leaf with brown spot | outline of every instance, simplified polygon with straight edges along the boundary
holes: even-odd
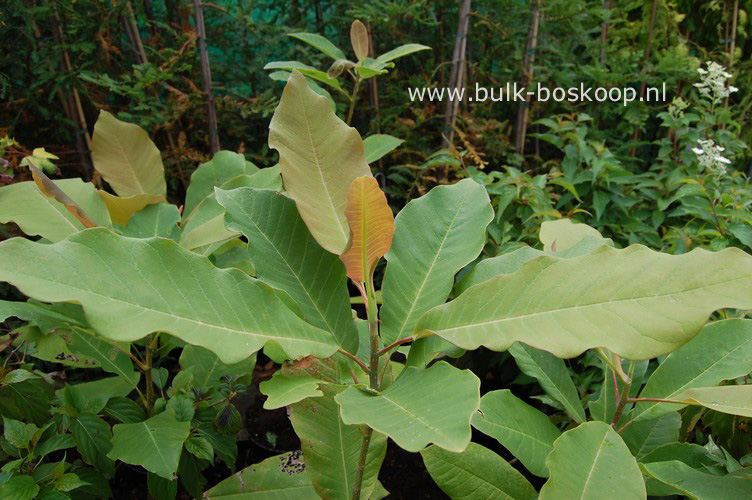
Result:
[[[359,62],[363,61],[368,55],[369,49],[368,32],[366,26],[359,20],[355,20],[351,25],[350,36],[352,46],[357,58]]]
[[[44,195],[49,197],[59,202],[87,228],[97,227],[97,224],[93,222],[83,209],[76,204],[66,193],[52,182],[44,173],[29,162],[28,163],[34,181]]]
[[[363,176],[355,179],[349,188],[345,213],[351,232],[350,244],[347,249],[339,258],[345,263],[347,276],[357,282],[364,282],[372,273],[378,261],[390,249],[395,228],[393,215],[385,196],[374,177],[370,176]]]

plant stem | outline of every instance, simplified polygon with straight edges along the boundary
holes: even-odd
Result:
[[[366,459],[373,430],[369,426],[365,426],[365,431],[364,429],[362,444],[358,461],[358,466],[356,470],[355,482],[354,482],[352,494],[352,500],[359,500],[361,491]]]
[[[360,85],[362,79],[359,75],[355,77],[355,82],[352,94],[350,98],[350,104],[346,121],[347,125],[350,125],[352,120],[353,115]]]
[[[152,362],[153,358],[152,341],[152,335],[146,338],[145,347],[146,345],[145,352],[144,371],[146,388],[146,407],[147,415],[151,416],[154,399],[154,388],[152,376]]]
[[[379,386],[379,345],[378,312],[375,295],[372,283],[372,275],[365,281],[365,288],[367,299],[367,315],[369,327],[370,339],[370,358],[369,381],[371,389],[377,390]],[[357,464],[356,473],[351,498],[354,500],[359,500],[361,493],[363,477],[371,438],[373,431],[370,427],[366,426],[363,436],[360,453]]]
[[[398,340],[378,351],[377,351],[376,355],[380,357],[388,352],[392,349],[402,344],[414,341],[416,339],[412,336],[404,338]]]
[[[348,357],[357,363],[364,371],[367,375],[370,371],[368,366],[356,356],[340,348],[338,352]]]

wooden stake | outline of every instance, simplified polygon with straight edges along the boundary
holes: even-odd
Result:
[[[533,0],[531,3],[531,21],[527,41],[525,54],[523,60],[523,76],[521,85],[524,89],[533,81],[534,75],[534,65],[538,39],[540,12],[541,3],[540,0]],[[526,129],[529,118],[530,102],[526,101],[520,101],[518,105],[517,126],[515,142],[515,151],[519,154],[524,154],[525,141],[526,135]]]
[[[201,0],[193,0],[195,12],[195,21],[198,37],[200,61],[204,91],[207,109],[210,144],[210,149],[213,154],[218,152],[220,148],[218,133],[216,113],[213,101],[212,90],[211,86],[212,84],[210,67],[206,41],[206,35]]]
[[[453,53],[452,62],[452,68],[448,89],[461,88],[464,84],[463,77],[465,73],[464,67],[466,63],[465,56],[466,46],[466,42],[469,26],[469,16],[471,5],[471,0],[464,0],[460,8],[458,26]],[[450,147],[453,142],[454,130],[454,126],[460,102],[447,99],[445,106],[445,112],[442,143],[444,148]]]

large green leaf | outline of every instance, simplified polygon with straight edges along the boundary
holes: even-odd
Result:
[[[106,111],[101,110],[92,135],[91,152],[92,161],[96,169],[119,196],[125,197],[138,194],[166,195],[166,184],[164,176],[164,169],[159,151],[143,129],[134,124],[122,122]]]
[[[370,164],[380,159],[404,143],[404,140],[392,136],[387,134],[374,134],[364,138],[365,157],[367,162]]]
[[[340,406],[342,421],[347,424],[366,424],[391,438],[404,449],[411,452],[417,452],[431,443],[450,451],[460,452],[466,448],[471,436],[470,421],[479,406],[479,380],[472,372],[455,368],[442,360],[428,368],[407,367],[392,385],[378,395],[351,386],[335,397]]]
[[[271,457],[257,464],[250,466],[227,478],[204,493],[204,498],[215,500],[250,500],[254,499],[263,500],[318,500],[319,498],[310,481],[310,475],[305,466],[300,451],[294,451]]]
[[[385,344],[410,335],[418,319],[430,308],[444,303],[451,290],[455,273],[474,259],[481,250],[485,242],[485,230],[494,215],[485,188],[474,181],[467,179],[453,185],[436,187],[426,195],[407,204],[395,219],[395,234],[392,248],[386,255],[387,264],[382,288],[384,305],[381,310],[382,329],[381,334]]]
[[[678,394],[690,388],[716,385],[723,381],[747,375],[752,369],[752,320],[733,319],[710,323],[693,339],[669,355],[651,376],[640,394],[641,398],[675,399]],[[636,405],[630,416],[633,420],[651,419],[681,409],[683,405],[655,402],[644,402]]]
[[[113,428],[112,448],[107,456],[114,460],[120,460],[126,463],[143,466],[147,470],[167,479],[172,479],[177,470],[181,451],[184,443],[190,432],[190,421],[182,422],[177,420],[172,409],[168,409],[142,422],[130,424],[117,424]]]
[[[480,411],[472,417],[472,426],[497,440],[518,459],[532,473],[541,477],[548,477],[548,472],[545,461],[548,455],[553,448],[553,443],[561,434],[557,428],[552,424],[547,416],[513,395],[509,390],[499,390],[487,393],[481,398]]]
[[[321,51],[321,52],[335,60],[346,59],[344,52],[333,44],[333,43],[326,38],[318,34],[302,32],[288,34],[288,36],[295,38],[312,46]]]
[[[287,292],[300,306],[306,319],[313,325],[332,333],[343,347],[354,353],[358,344],[347,292],[345,272],[341,261],[334,255],[321,248],[311,235],[297,211],[295,203],[285,196],[272,191],[241,188],[230,191],[217,191],[217,201],[226,209],[225,222],[229,229],[243,233],[249,239],[252,260],[258,277],[271,285]]]
[[[671,461],[641,464],[641,468],[648,476],[674,488],[682,494],[694,499],[711,500],[723,500],[749,498],[752,487],[752,477],[731,475],[719,476],[697,470],[682,462],[675,460]]]
[[[270,379],[263,382],[258,386],[261,393],[267,396],[267,399],[262,406],[266,409],[274,409],[283,407],[298,402],[307,398],[322,396],[324,393],[318,388],[322,380],[309,376],[293,376],[285,375],[278,371]]]
[[[537,498],[536,491],[523,475],[494,452],[478,444],[471,442],[466,450],[460,453],[452,453],[432,445],[420,452],[429,473],[440,488],[453,499],[499,499],[532,500]]]
[[[30,500],[36,498],[39,491],[39,487],[31,476],[17,474],[19,475],[14,475],[5,481],[0,487],[0,497],[6,500]]]
[[[52,242],[57,242],[72,234],[84,229],[84,225],[61,203],[43,194],[33,181],[27,181],[0,187],[0,223],[15,222],[24,233],[31,236],[38,235]],[[102,226],[111,226],[110,217],[106,207],[92,184],[84,182],[79,178],[52,181],[55,185],[68,195],[93,221]]]
[[[550,256],[540,257],[528,262],[514,274],[498,276],[468,289],[452,302],[435,308],[424,315],[416,326],[416,331],[423,334],[432,332],[464,349],[474,349],[482,345],[499,352],[505,350],[517,340],[564,358],[573,357],[592,347],[604,347],[627,359],[647,359],[671,352],[696,335],[705,323],[710,313],[720,308],[752,308],[752,289],[748,285],[752,275],[752,257],[733,247],[714,254],[699,248],[682,255],[661,254],[638,244],[622,250],[603,245],[587,255],[568,259]]]
[[[545,460],[551,476],[541,490],[540,500],[577,499],[587,499],[600,500],[606,498],[633,499],[645,499],[647,495],[641,472],[635,459],[620,437],[609,425],[602,422],[587,422],[562,434],[555,442],[553,450]]]
[[[180,231],[178,224],[181,218],[178,208],[174,205],[162,203],[147,206],[129,218],[127,226],[123,229],[122,234],[129,237],[144,238],[152,237],[156,236],[177,239]]]
[[[357,425],[345,425],[339,415],[339,407],[333,398],[338,391],[333,385],[322,386],[324,396],[306,399],[292,405],[290,412],[290,420],[301,443],[306,465],[306,470],[316,490],[322,498],[350,498],[363,438],[363,429]],[[368,498],[376,485],[377,476],[386,452],[386,437],[378,432],[374,432],[371,437],[362,484],[362,498]]]
[[[350,235],[344,211],[348,189],[355,178],[372,174],[365,159],[363,143],[357,131],[338,118],[325,98],[318,95],[309,88],[303,75],[297,71],[292,72],[270,124],[269,145],[280,153],[280,164],[286,190],[296,202],[298,210],[313,236],[323,248],[338,255],[346,248]]]
[[[688,389],[675,396],[675,399],[689,404],[703,406],[712,410],[739,416],[752,417],[752,385],[728,385],[730,386],[710,387],[699,387]]]
[[[184,216],[182,224],[184,228],[180,241],[181,246],[189,249],[193,249],[221,242],[234,237],[239,233],[225,228],[224,209],[217,201],[215,191],[213,191],[200,200],[191,213]],[[252,187],[277,190],[281,190],[281,179],[279,175],[279,169],[275,167],[262,169],[252,175],[242,174],[231,178],[220,184],[219,188],[228,190],[243,187]]]
[[[681,416],[676,412],[672,412],[655,419],[634,422],[624,429],[620,434],[632,453],[638,460],[651,452],[661,446],[679,441],[679,433],[681,425]]]
[[[545,351],[531,347],[523,343],[514,343],[509,350],[521,371],[527,375],[536,379],[547,394],[560,403],[571,417],[578,423],[584,422],[586,417],[575,386],[570,376],[569,371],[563,360]]]
[[[108,372],[119,375],[133,386],[137,384],[141,375],[134,370],[132,362],[128,355],[130,347],[126,344],[122,346],[117,346],[104,340],[100,337],[80,331],[79,329],[72,329],[66,336],[65,340],[70,351],[78,355],[82,355],[96,360],[99,367]]]
[[[573,223],[571,219],[560,219],[553,221],[546,221],[542,223],[539,235],[539,239],[544,246],[544,251],[549,252],[559,252],[567,250],[579,243],[583,239],[588,237],[603,238],[599,231],[585,224]]]
[[[591,252],[602,245],[612,245],[609,239],[592,236],[586,236],[578,242],[565,250],[554,252],[543,251],[525,246],[508,253],[482,260],[456,284],[455,290],[457,294],[464,292],[467,288],[483,282],[502,274],[511,274],[517,271],[527,262],[537,257],[548,255],[563,258],[577,257]]]
[[[184,370],[191,369],[191,386],[200,389],[208,389],[217,385],[222,377],[227,376],[237,377],[251,375],[256,365],[256,356],[252,355],[245,359],[233,364],[224,364],[214,353],[207,349],[192,345],[186,345],[181,352],[179,360],[180,367]]]
[[[17,238],[0,243],[0,280],[15,284],[28,296],[49,302],[77,301],[83,305],[90,323],[98,333],[116,341],[134,341],[154,331],[166,331],[187,342],[205,347],[216,353],[224,363],[241,362],[270,340],[276,341],[292,358],[308,355],[327,357],[337,350],[337,345],[331,335],[304,322],[281,301],[277,292],[236,269],[218,269],[207,259],[180,248],[174,241],[163,239],[132,239],[119,236],[108,230],[95,228],[78,233],[52,246]]]
[[[201,204],[204,199],[213,195],[215,188],[240,175],[251,175],[260,170],[245,159],[244,155],[228,151],[219,151],[207,162],[202,164],[192,173],[190,183],[187,190],[183,213],[186,219]]]
[[[106,456],[112,448],[111,440],[112,434],[109,424],[95,415],[83,414],[72,420],[71,425],[71,431],[77,448],[82,457],[83,461],[93,466],[99,470],[109,475],[114,475],[114,465],[112,460]]]

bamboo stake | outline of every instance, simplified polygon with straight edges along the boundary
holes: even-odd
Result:
[[[206,34],[201,0],[193,0],[195,12],[195,20],[198,37],[200,61],[208,118],[208,122],[211,153],[217,153],[220,149],[216,113],[213,101],[212,91],[211,87],[212,83],[210,67],[206,41]]]
[[[540,12],[540,0],[533,0],[531,3],[531,20],[523,63],[523,77],[521,85],[524,89],[533,81],[534,75],[534,65],[538,39]],[[520,101],[518,105],[517,126],[515,144],[515,151],[519,154],[524,154],[525,141],[526,135],[526,129],[529,118],[530,103],[526,101]]]
[[[605,65],[606,57],[606,49],[609,26],[608,20],[603,20],[601,28],[601,40],[600,57],[600,61],[601,65]],[[610,18],[611,0],[603,0],[603,3],[602,3],[604,11],[608,9],[609,13],[608,15]]]
[[[452,70],[450,75],[449,88],[460,88],[463,84],[462,80],[464,73],[466,42],[469,26],[469,16],[471,5],[471,0],[464,0],[460,8],[458,26],[453,53],[452,62]],[[459,105],[459,101],[453,101],[448,99],[445,106],[445,112],[442,143],[445,148],[450,147],[453,142],[454,130],[454,126]]]
[[[644,64],[648,64],[651,52],[651,47],[658,4],[658,0],[653,0],[652,9],[647,40],[644,55]],[[640,87],[640,101],[642,101],[644,97],[646,89],[646,84],[643,80]],[[635,143],[639,138],[640,132],[638,124],[634,127],[633,140]],[[635,158],[637,148],[635,144],[630,151],[630,156]]]

